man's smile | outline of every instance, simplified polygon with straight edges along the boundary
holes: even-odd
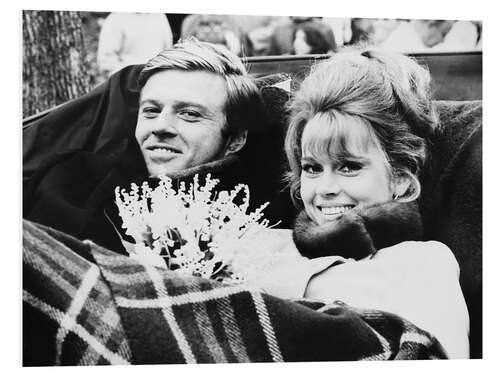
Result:
[[[181,151],[177,148],[167,144],[163,143],[155,143],[150,145],[149,145],[145,148],[150,151],[160,152],[175,153],[181,153]]]

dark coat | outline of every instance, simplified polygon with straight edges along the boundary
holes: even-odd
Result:
[[[460,282],[469,312],[471,325],[470,330],[471,358],[482,358],[482,180],[482,101],[435,101],[441,122],[431,142],[431,157],[422,176],[422,191],[420,204],[424,228],[424,238],[441,241],[452,250],[460,266]]]
[[[30,178],[25,181],[23,189],[23,217],[64,232],[80,239],[89,239],[103,246],[118,252],[124,253],[120,240],[105,215],[105,209],[113,211],[114,190],[116,186],[127,187],[131,182],[147,179],[146,166],[138,161],[140,157],[138,147],[129,147],[119,162],[107,157],[82,150],[56,155],[43,163]]]
[[[113,200],[115,186],[128,187],[131,182],[141,182],[147,179],[146,167],[134,136],[138,107],[139,90],[137,84],[137,78],[142,65],[127,67],[114,74],[103,84],[82,97],[64,104],[23,129],[23,217],[68,233],[80,239],[90,239],[110,249],[120,252],[124,251],[117,235],[104,214],[104,208],[111,217],[115,211]],[[210,173],[221,180],[220,189],[231,189],[238,183],[244,183],[250,186],[250,209],[254,209],[266,202],[271,203],[263,212],[272,225],[279,222],[278,227],[290,229],[294,214],[294,209],[287,191],[283,190],[282,176],[286,165],[282,144],[286,122],[286,112],[283,107],[288,98],[288,93],[271,86],[278,77],[269,77],[260,81],[261,91],[269,113],[266,122],[258,123],[250,130],[247,143],[237,159],[230,163],[223,163],[224,167],[212,165],[206,166],[200,173]],[[195,174],[188,171],[182,178],[188,178]]]
[[[34,174],[25,185],[23,195],[23,218],[43,224],[64,232],[82,240],[89,239],[102,246],[120,253],[126,254],[116,230],[121,230],[121,220],[114,202],[116,186],[129,190],[132,182],[140,186],[148,177],[142,157],[134,141],[122,158],[116,163],[101,156],[84,151],[78,151],[63,155],[47,163]],[[175,187],[183,180],[188,187],[196,173],[202,182],[208,173],[220,181],[216,187],[216,191],[231,190],[240,182],[250,186],[250,202],[249,211],[253,211],[269,200],[269,196],[258,186],[254,186],[241,159],[236,156],[232,156],[220,161],[205,164],[182,172],[173,177]],[[278,196],[264,211],[264,215],[273,224],[279,221],[283,203]],[[150,179],[150,185],[154,186],[155,181]],[[286,203],[288,196],[281,197]]]

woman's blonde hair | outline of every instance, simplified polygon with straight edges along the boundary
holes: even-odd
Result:
[[[437,123],[437,116],[431,100],[429,72],[412,58],[396,53],[373,49],[341,51],[326,61],[313,66],[310,73],[301,84],[290,105],[291,112],[290,122],[285,141],[285,148],[290,168],[287,178],[294,203],[300,207],[300,184],[302,151],[301,144],[304,127],[313,118],[319,116],[326,118],[331,123],[331,127],[342,127],[330,133],[340,138],[333,141],[342,148],[339,152],[347,152],[347,130],[345,124],[351,120],[364,124],[368,135],[372,137],[372,142],[380,148],[387,160],[392,178],[406,178],[412,183],[402,199],[409,201],[417,199],[420,193],[420,183],[418,177],[427,156],[427,141]],[[333,142],[326,137],[325,141],[329,145]]]

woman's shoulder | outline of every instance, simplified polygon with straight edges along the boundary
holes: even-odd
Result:
[[[458,272],[459,268],[458,263],[451,249],[445,244],[441,242],[432,240],[433,241],[405,241],[393,246],[379,250],[372,260],[389,261],[387,260],[399,261],[410,266],[415,266],[424,267],[427,269],[436,269],[441,271],[448,270]]]
[[[237,257],[242,260],[251,260],[254,262],[259,259],[266,263],[272,259],[289,258],[298,258],[300,256],[293,242],[291,230],[285,229],[280,229],[260,228],[252,233],[248,233],[241,239],[237,253]]]
[[[298,251],[292,239],[292,231],[285,229],[261,229],[244,237],[240,242],[232,263],[233,269],[237,271],[249,285],[263,289],[266,293],[283,298],[303,298],[308,283],[313,275],[321,272],[335,264],[345,262],[344,258],[337,256],[333,256],[310,259],[303,257]]]

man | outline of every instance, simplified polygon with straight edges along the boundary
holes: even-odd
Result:
[[[23,201],[23,217],[59,230],[81,239],[90,239],[107,248],[124,253],[121,240],[124,236],[114,200],[114,191],[117,186],[128,189],[131,182],[140,183],[149,178],[155,183],[155,177],[161,174],[168,174],[177,184],[182,180],[189,182],[195,174],[199,174],[201,182],[207,173],[220,180],[219,189],[230,189],[239,183],[251,184],[252,177],[236,155],[246,144],[248,128],[258,126],[262,121],[263,108],[260,92],[237,57],[226,50],[207,43],[189,40],[162,52],[146,64],[138,76],[139,106],[134,134],[128,134],[127,146],[120,152],[107,156],[83,150],[64,152],[49,158],[24,182]],[[251,196],[251,209],[259,206],[270,198],[250,186]]]
[[[247,130],[261,120],[257,116],[262,112],[260,95],[258,89],[246,72],[245,67],[239,59],[224,49],[208,43],[190,41],[177,45],[175,49],[166,50],[148,62],[139,76],[140,100],[137,124],[135,135],[145,160],[150,175],[178,172],[226,157],[239,151],[246,144]]]

